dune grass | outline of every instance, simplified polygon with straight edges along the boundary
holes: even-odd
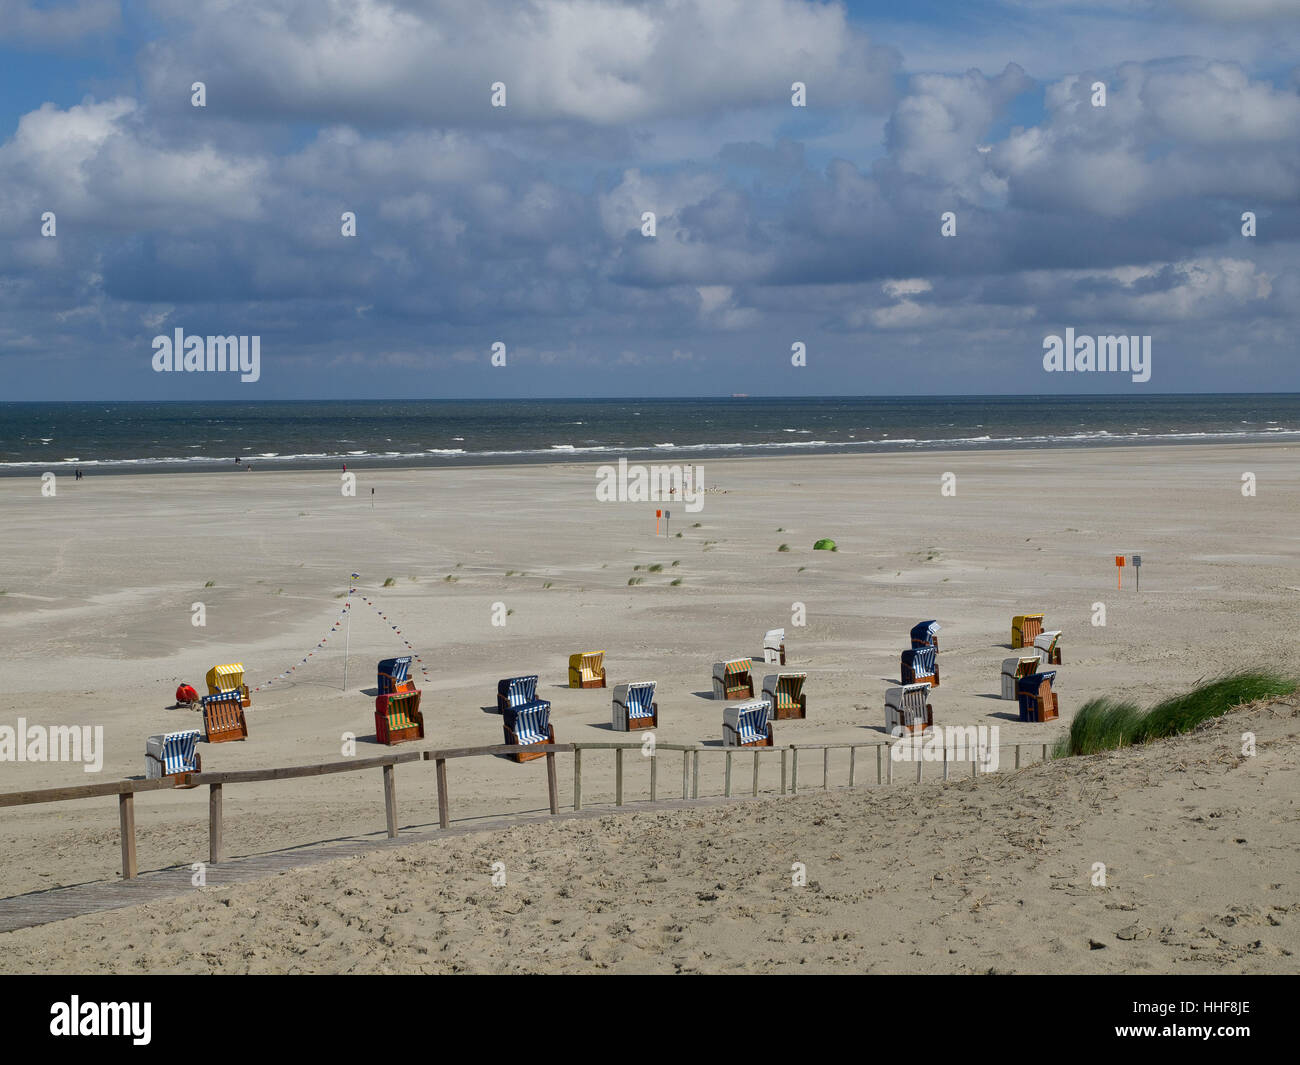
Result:
[[[1105,697],[1090,700],[1082,706],[1073,719],[1069,734],[1057,744],[1056,757],[1084,755],[1143,743],[1191,731],[1203,722],[1222,715],[1237,707],[1256,700],[1291,695],[1298,689],[1296,679],[1265,671],[1244,671],[1202,684],[1185,693],[1167,699],[1144,711],[1131,702]]]

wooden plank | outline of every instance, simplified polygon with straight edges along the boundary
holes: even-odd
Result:
[[[439,822],[441,828],[446,829],[449,825],[449,805],[447,784],[446,765],[445,759],[439,758],[435,760]]]
[[[137,875],[137,858],[134,815],[133,792],[119,793],[119,813],[122,866],[122,875],[125,880],[134,879]]]
[[[167,777],[153,780],[123,780],[89,785],[0,793],[0,807],[10,807],[61,801],[65,801],[158,790],[173,790],[176,786],[176,778]]]
[[[209,833],[210,853],[209,858],[210,864],[217,864],[221,861],[223,846],[223,821],[222,798],[222,784],[217,783],[210,785],[209,802]]]
[[[398,834],[394,765],[389,764],[382,767],[384,788],[387,836],[391,839],[396,838]]]

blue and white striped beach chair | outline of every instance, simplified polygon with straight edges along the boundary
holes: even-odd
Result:
[[[903,652],[901,656],[901,680],[904,685],[925,682],[934,687],[939,687],[939,672],[937,664],[937,650],[933,647],[914,647]]]
[[[937,634],[941,628],[940,624],[934,620],[929,620],[917,624],[910,630],[911,644],[913,648],[930,646],[938,650],[938,639]]]
[[[723,717],[723,744],[730,747],[743,746],[773,746],[773,728],[770,720],[771,704],[766,700],[755,700],[724,708]]]
[[[551,702],[542,700],[535,700],[525,705],[517,707],[507,706],[503,712],[503,728],[506,745],[541,746],[554,744],[554,731],[549,722]],[[540,750],[535,752],[519,752],[508,755],[518,763],[541,757],[546,753]]]
[[[377,686],[379,695],[402,693],[416,690],[415,686],[409,675],[412,659],[410,655],[382,660],[378,664]]]
[[[196,749],[201,735],[198,730],[187,730],[147,737],[146,747],[146,779],[160,779],[164,777],[201,772],[201,758]]]
[[[656,682],[651,681],[617,685],[614,691],[612,705],[612,727],[618,731],[626,731],[657,727],[657,704],[654,700]]]
[[[499,680],[497,693],[498,711],[502,713],[509,707],[521,707],[536,701],[536,688],[538,681],[538,675],[525,675]]]

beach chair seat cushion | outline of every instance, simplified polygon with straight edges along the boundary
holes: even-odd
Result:
[[[612,704],[612,725],[615,730],[622,731],[657,727],[657,704],[654,700],[656,681],[621,684],[614,689]]]
[[[756,700],[725,708],[723,712],[723,746],[773,746],[773,728],[770,720],[771,704],[766,700]]]
[[[807,677],[806,672],[773,674],[765,676],[762,687],[762,697],[771,702],[773,719],[777,720],[806,718],[806,694],[803,690]]]
[[[576,653],[569,658],[569,687],[574,688],[606,687],[606,671],[603,663],[604,651]]]
[[[715,698],[727,700],[732,699],[753,698],[755,694],[751,672],[752,662],[748,657],[714,664],[713,671],[713,686]]]

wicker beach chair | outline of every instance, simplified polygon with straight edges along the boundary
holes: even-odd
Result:
[[[150,736],[146,740],[146,779],[158,779],[174,776],[181,777],[201,772],[201,757],[196,749],[201,734],[195,729]]]
[[[1036,637],[1042,632],[1044,615],[1039,613],[1013,616],[1011,631],[1011,648],[1032,647]]]
[[[936,648],[931,646],[912,648],[901,653],[901,680],[904,685],[908,685],[925,682],[936,688],[940,683]]]
[[[746,699],[753,699],[755,695],[754,685],[751,673],[752,663],[749,657],[714,663],[712,679],[714,698],[723,700]]]
[[[770,720],[771,704],[766,700],[754,700],[725,708],[723,712],[723,745],[729,747],[750,747],[773,746],[773,727]]]
[[[910,629],[911,644],[912,648],[927,647],[933,647],[937,652],[939,647],[937,634],[942,627],[935,619],[918,623]]]
[[[248,729],[240,692],[236,689],[200,698],[206,738],[209,743],[243,740],[248,737]]]
[[[1059,715],[1059,703],[1057,694],[1051,688],[1056,674],[1054,670],[1029,674],[1017,681],[1017,692],[1020,720],[1026,722],[1044,722],[1057,719]]]
[[[1043,631],[1034,639],[1033,645],[1044,665],[1062,665],[1062,659],[1060,642],[1061,630]]]
[[[1020,679],[1037,672],[1041,664],[1041,659],[1037,654],[1013,656],[1003,660],[1001,672],[1001,698],[1005,700],[1013,700],[1017,698],[1017,686]]]
[[[909,732],[922,732],[933,725],[933,709],[927,698],[932,687],[927,683],[916,683],[887,689],[885,699],[885,718],[887,731],[894,736],[900,728]]]
[[[619,732],[658,727],[658,713],[657,704],[654,700],[656,681],[621,684],[615,687],[612,702],[612,727]]]
[[[569,688],[606,688],[606,671],[603,663],[604,651],[595,652],[585,652],[572,655],[569,660]]]
[[[498,683],[497,696],[498,712],[503,713],[509,707],[520,707],[536,701],[536,688],[539,676],[534,674],[501,679]]]
[[[416,690],[414,681],[410,677],[411,655],[381,660],[377,665],[377,688],[380,695],[411,692]]]
[[[425,729],[423,715],[420,709],[421,693],[416,690],[407,692],[396,692],[376,697],[374,716],[377,742],[384,745],[393,745],[405,741],[425,738]]]
[[[773,720],[806,719],[806,695],[803,690],[808,675],[804,672],[771,674],[764,677],[761,696],[771,702]]]
[[[786,665],[785,628],[769,630],[765,633],[763,644],[764,663]]]
[[[548,719],[552,703],[542,700],[536,700],[524,706],[506,708],[503,715],[504,741],[506,745],[545,746],[555,743],[554,730]],[[519,763],[543,757],[546,751],[539,750],[535,752],[516,752],[507,756]]]
[[[238,691],[241,695],[242,706],[246,708],[251,705],[250,693],[247,685],[244,681],[244,667],[242,662],[215,666],[208,671],[205,677],[209,695],[214,695],[229,691]]]

